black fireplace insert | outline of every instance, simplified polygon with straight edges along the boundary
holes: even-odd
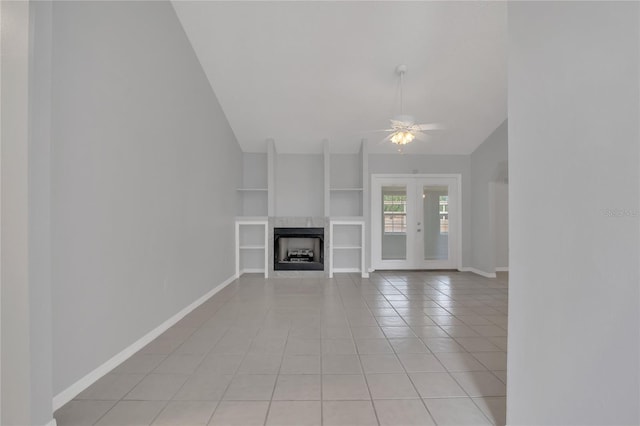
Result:
[[[305,271],[303,270],[324,271],[324,228],[274,228],[274,270]]]

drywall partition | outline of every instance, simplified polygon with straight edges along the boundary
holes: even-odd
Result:
[[[1,75],[2,92],[1,179],[1,265],[2,295],[1,320],[2,406],[0,424],[31,424],[30,372],[29,284],[28,217],[28,168],[29,164],[28,145],[28,100],[30,6],[27,2],[0,2],[2,17],[0,29],[1,33],[2,68]]]
[[[488,275],[495,273],[496,266],[504,267],[509,265],[497,265],[496,261],[497,253],[497,241],[496,237],[498,233],[504,234],[508,223],[500,220],[496,220],[497,216],[504,218],[507,208],[504,197],[499,198],[502,203],[496,203],[495,185],[496,181],[504,184],[508,176],[503,176],[502,169],[506,170],[507,158],[507,121],[505,120],[471,155],[470,161],[471,177],[471,267]],[[504,252],[503,246],[500,252]]]
[[[639,425],[639,251],[639,91],[639,3],[633,2],[509,2],[509,169],[510,269],[507,425]]]
[[[237,212],[236,189],[242,184],[242,156],[233,133],[169,2],[55,2],[53,6],[53,141],[52,168],[53,324],[53,390],[58,394],[234,274],[234,218]]]
[[[462,267],[469,266],[471,255],[470,224],[471,208],[470,185],[470,156],[466,155],[415,155],[393,154],[369,154],[368,173],[369,171],[369,182],[371,174],[461,174],[462,178],[461,186],[462,190],[462,245],[461,249],[462,257]],[[365,209],[370,209],[371,201],[370,195],[364,201]],[[370,268],[370,255],[366,259]]]

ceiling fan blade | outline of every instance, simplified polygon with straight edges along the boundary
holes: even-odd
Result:
[[[417,140],[424,141],[428,139],[428,136],[424,133],[417,131],[415,132],[413,132],[413,134]]]
[[[401,121],[392,119],[390,120],[392,127],[401,127],[399,128],[409,127],[413,125],[413,123],[411,122],[405,121]]]
[[[392,134],[390,134],[385,137],[386,138],[381,139],[378,143],[380,145],[384,143],[389,142],[391,139]]]
[[[392,132],[395,130],[393,129],[376,129],[374,130],[368,130],[361,132],[364,133],[368,133],[385,132]]]
[[[444,129],[444,126],[439,123],[427,123],[423,124],[420,124],[414,125],[421,130],[440,130]]]

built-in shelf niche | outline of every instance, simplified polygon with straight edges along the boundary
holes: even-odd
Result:
[[[239,200],[239,216],[267,216],[269,196],[267,183],[268,181],[268,165],[266,153],[243,153],[243,182],[241,187],[237,189]]]
[[[267,278],[268,238],[268,223],[266,219],[248,218],[238,218],[236,222],[235,238],[236,240],[236,273],[238,276],[245,272],[263,272]]]

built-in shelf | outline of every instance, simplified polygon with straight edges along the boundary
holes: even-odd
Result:
[[[242,268],[242,270],[248,269],[252,272],[259,271],[264,273],[266,279],[268,276],[268,249],[267,245],[269,240],[268,235],[268,221],[266,217],[247,217],[243,218],[238,218],[235,223],[236,268],[236,277],[239,277],[241,273],[241,262],[246,259],[246,251],[250,250],[254,251],[259,250],[264,250],[264,255],[263,268],[257,269],[252,267],[248,268]],[[252,241],[248,244],[241,245],[241,234],[251,229],[253,227],[256,234],[258,231],[262,238],[262,242],[255,242],[261,238],[255,238],[255,235],[250,235]],[[243,250],[245,254],[245,258],[243,259]]]
[[[360,250],[360,263],[359,268],[349,268],[350,271],[354,272],[359,271],[362,277],[369,277],[365,267],[365,221],[363,220],[350,218],[351,219],[342,219],[340,220],[332,218],[330,219],[329,234],[329,238],[331,242],[329,249],[329,255],[330,259],[329,266],[329,278],[333,277],[335,267],[335,251],[342,250]],[[334,245],[334,241],[336,241],[336,235],[340,228],[344,228],[357,227],[359,231],[359,245]]]

